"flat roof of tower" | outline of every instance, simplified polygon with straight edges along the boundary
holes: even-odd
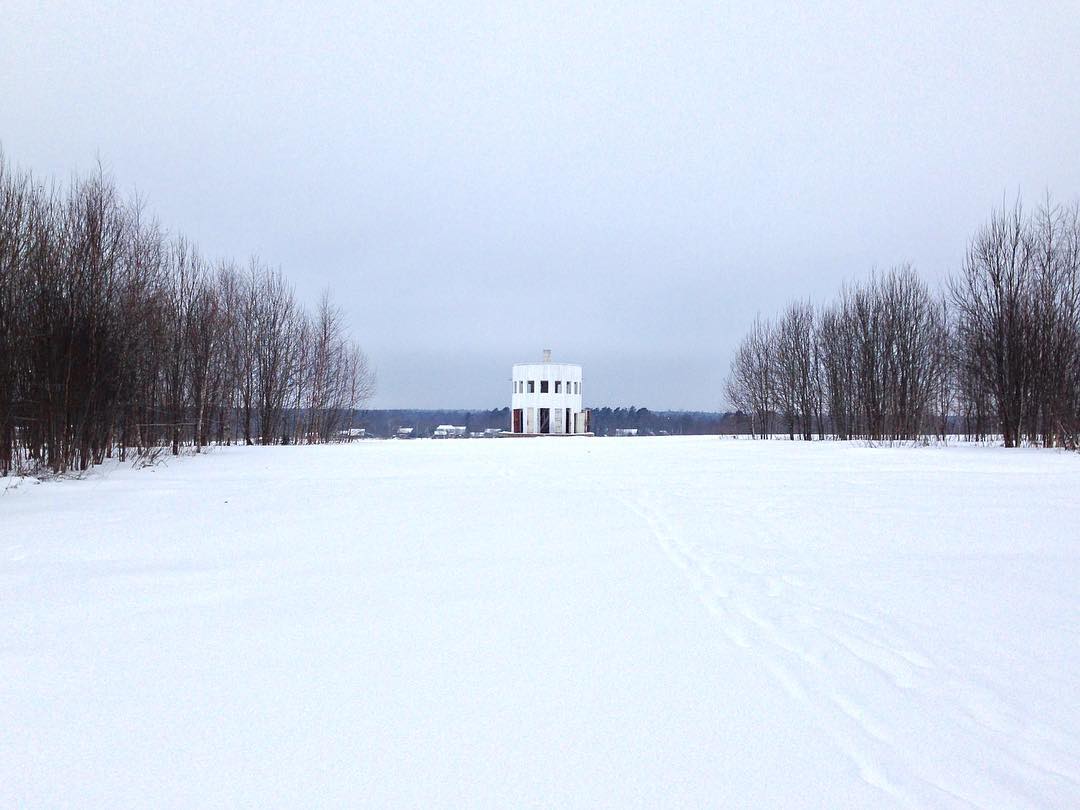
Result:
[[[580,368],[582,364],[573,362],[549,360],[550,361],[537,360],[535,361],[526,361],[514,363],[512,367],[527,366],[572,366]]]
[[[523,361],[514,364],[514,367],[528,365],[543,365],[547,364],[554,365],[561,365],[576,366],[580,367],[579,363],[559,361],[552,360],[552,350],[549,348],[544,348],[542,354],[542,358],[537,361]]]

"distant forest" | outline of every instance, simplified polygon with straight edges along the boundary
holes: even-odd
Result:
[[[646,408],[626,407],[603,407],[591,409],[593,433],[600,436],[613,435],[617,429],[637,429],[640,435],[689,435],[749,432],[751,425],[750,420],[731,413],[684,411],[652,411]],[[469,432],[481,432],[487,429],[509,430],[509,407],[499,409],[483,410],[373,410],[359,412],[353,421],[355,426],[365,428],[369,435],[376,437],[391,437],[400,427],[413,428],[415,436],[430,436],[437,426],[448,424],[466,427]]]

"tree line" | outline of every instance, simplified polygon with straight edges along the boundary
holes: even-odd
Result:
[[[630,428],[639,430],[641,435],[696,435],[732,433],[737,431],[737,421],[734,414],[726,413],[687,411],[654,411],[644,407],[639,408],[634,406],[613,408],[604,406],[591,409],[591,423],[594,434],[601,436],[615,435],[616,430]]]
[[[374,376],[366,357],[348,334],[342,312],[326,293],[311,313],[302,306],[282,272],[253,258],[242,266],[231,260],[209,261],[186,237],[168,234],[146,214],[139,198],[124,198],[103,171],[74,178],[63,188],[12,168],[0,151],[0,476],[26,464],[58,473],[84,469],[109,457],[193,448],[197,451],[212,443],[270,444],[319,442],[333,439],[347,416],[373,394]]]
[[[1000,436],[1007,448],[1024,443],[1075,448],[1080,447],[1080,205],[1044,204],[1030,213],[1019,202],[994,213],[970,241],[962,266],[935,291],[907,264],[842,289],[834,301],[822,307],[795,300],[776,319],[757,318],[736,349],[725,386],[729,401],[750,421],[753,434],[764,437],[779,431],[804,439],[831,436],[841,439],[910,440],[957,431],[977,440]]]

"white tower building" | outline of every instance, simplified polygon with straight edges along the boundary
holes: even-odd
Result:
[[[513,366],[512,381],[511,432],[515,434],[546,434],[567,435],[588,433],[590,429],[589,411],[582,409],[582,370],[580,365],[552,362],[550,349],[545,349],[543,361],[539,363],[518,363]]]

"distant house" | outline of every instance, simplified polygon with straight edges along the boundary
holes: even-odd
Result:
[[[338,431],[338,436],[341,441],[350,441],[367,438],[368,434],[366,428],[352,428]]]
[[[640,430],[636,428],[619,428],[615,430],[615,437],[630,436],[637,436]]]
[[[395,438],[402,439],[410,439],[414,438],[414,427],[399,427],[395,434]]]
[[[433,434],[433,438],[462,438],[467,436],[467,426],[440,425],[435,428]]]
[[[496,438],[500,436],[504,431],[498,428],[488,428],[483,431],[483,438]]]

